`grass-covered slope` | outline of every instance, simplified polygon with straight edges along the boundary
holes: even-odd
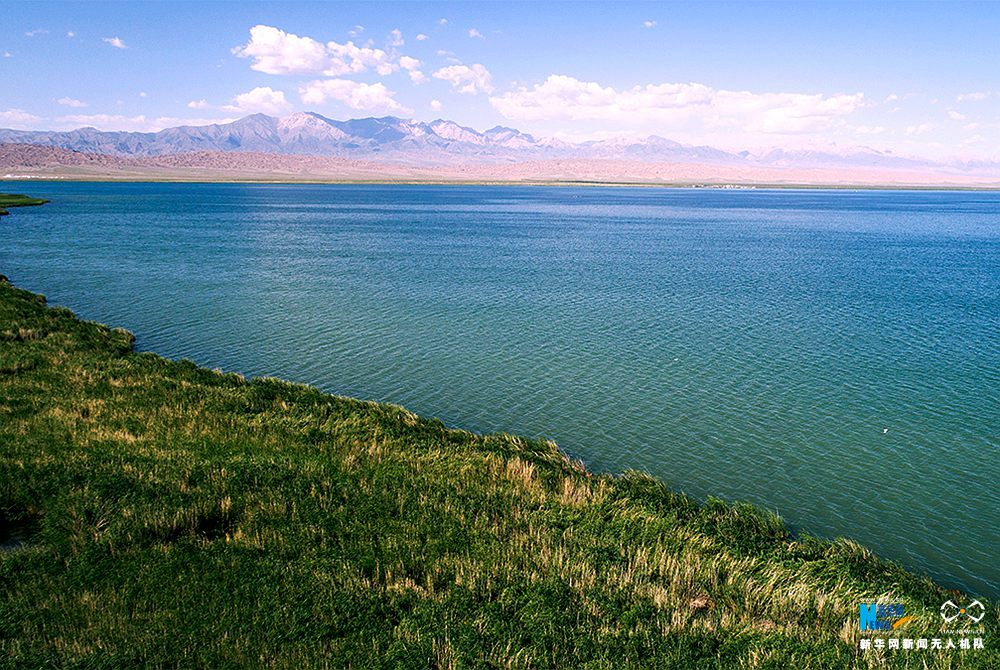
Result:
[[[44,204],[49,201],[42,199],[29,197],[24,195],[0,193],[0,216],[7,215],[10,213],[5,209],[8,207],[32,206]]]
[[[778,519],[747,506],[700,505],[642,474],[594,476],[546,442],[452,430],[396,407],[325,395],[311,388],[270,379],[248,380],[133,351],[131,334],[77,319],[66,309],[45,307],[44,299],[0,281],[0,648],[0,667],[34,667],[504,668],[739,667],[808,668],[873,667],[997,667],[994,652],[858,652],[858,603],[863,600],[902,601],[917,619],[906,627],[907,637],[940,632],[937,609],[950,594],[846,541],[831,544],[789,536]],[[997,639],[993,611],[987,645]]]

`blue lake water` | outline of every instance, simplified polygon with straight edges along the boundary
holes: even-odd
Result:
[[[978,596],[1000,596],[1000,193],[785,190],[734,191],[650,188],[354,185],[249,185],[30,183],[3,187],[54,201],[40,208],[16,210],[0,224],[0,273],[82,316],[135,331],[138,347],[208,366],[310,383],[339,394],[398,403],[454,426],[551,438],[595,470],[643,469],[696,496],[752,501],[780,513],[792,527],[825,537],[850,536],[882,555]]]

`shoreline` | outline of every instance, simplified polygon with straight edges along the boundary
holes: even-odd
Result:
[[[168,177],[162,178],[144,177],[116,177],[112,175],[88,176],[83,175],[51,176],[20,175],[16,178],[0,178],[0,183],[34,184],[39,183],[112,183],[186,184],[303,185],[472,186],[577,187],[652,188],[716,191],[790,190],[809,191],[815,190],[850,191],[999,192],[1000,184],[971,185],[875,184],[773,183],[769,182],[721,182],[717,184],[701,182],[648,182],[573,180],[505,180],[393,179],[326,179],[234,178]]]
[[[809,535],[809,528],[807,524],[796,524],[795,530],[789,530],[790,537],[793,537],[800,533],[807,536]],[[924,576],[929,576],[933,566],[929,565],[915,566],[911,569]],[[964,584],[965,588],[970,588],[966,582],[950,580],[950,584],[944,588],[957,589],[962,589]],[[713,498],[711,490],[707,491],[703,488],[698,492],[706,497],[704,499],[694,498],[701,504],[705,504],[706,501]],[[609,475],[613,477],[622,474],[609,471],[602,471],[595,473],[600,476]],[[19,197],[37,201],[30,204],[40,204],[50,202],[46,200],[29,198],[26,196],[17,196]],[[835,533],[829,533],[820,539],[824,541],[833,541]],[[937,576],[932,579],[939,579],[948,580],[948,576],[943,572],[937,572]],[[771,510],[767,508],[760,508],[764,513],[771,514]],[[744,504],[743,500],[734,500],[738,504]],[[113,184],[118,182],[100,182],[102,183]],[[141,182],[154,184],[162,182]],[[371,401],[359,400],[357,402],[369,402]],[[776,509],[775,515],[781,514]],[[848,528],[843,532],[851,532]]]
[[[605,607],[657,637],[645,654],[685,668],[713,659],[733,667],[766,650],[805,668],[867,667],[874,658],[858,651],[857,602],[902,602],[912,619],[907,635],[941,636],[937,609],[944,600],[965,597],[843,538],[830,541],[790,532],[778,516],[745,502],[697,501],[643,472],[592,473],[549,441],[464,431],[416,415],[396,405],[351,399],[269,377],[249,378],[135,350],[132,333],[81,319],[0,278],[0,389],[16,419],[0,424],[0,448],[0,475],[19,462],[18,476],[3,482],[0,511],[13,535],[3,538],[0,560],[14,580],[7,605],[29,610],[35,627],[8,630],[26,664],[52,645],[31,632],[66,641],[97,635],[103,652],[146,655],[136,624],[126,624],[141,601],[145,621],[162,622],[174,642],[167,659],[199,659],[193,665],[219,665],[234,643],[252,650],[282,630],[277,624],[246,625],[258,611],[288,611],[342,626],[345,617],[367,621],[360,639],[380,658],[394,639],[383,610],[434,637],[444,624],[457,632],[486,619],[508,627],[541,608],[580,643],[587,639],[613,658],[627,658],[631,647],[606,631]],[[326,611],[305,594],[367,599],[341,614]],[[237,591],[213,575],[220,560],[234,579],[255,582],[252,591]],[[86,594],[107,604],[92,614],[64,608]],[[953,652],[922,655],[935,668],[953,667]],[[529,617],[524,633],[500,633],[491,644],[499,648],[536,628]],[[995,655],[989,651],[961,657],[973,667],[989,667]],[[570,648],[556,653],[564,668],[578,665],[583,659]],[[62,594],[52,613],[37,610],[51,588]],[[307,642],[310,658],[329,658],[330,648]],[[88,509],[105,510],[97,528],[90,530]],[[906,667],[909,656],[897,655],[881,667]],[[555,658],[544,640],[531,658]],[[288,583],[290,565],[303,575],[300,587]],[[515,598],[510,610],[495,610],[496,598]],[[461,653],[481,653],[475,635]],[[228,613],[202,618],[224,601]],[[62,663],[89,657],[61,651]],[[228,642],[220,647],[210,641],[225,632]],[[67,573],[66,559],[83,564]]]
[[[26,196],[22,194],[16,194],[0,193],[0,216],[6,216],[10,214],[6,208],[12,208],[34,206],[39,206],[48,203],[48,200]]]

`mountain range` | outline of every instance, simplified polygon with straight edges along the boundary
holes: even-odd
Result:
[[[200,126],[180,126],[153,132],[101,131],[91,127],[67,131],[32,131],[0,129],[0,144],[32,145],[122,158],[147,159],[193,153],[305,156],[391,164],[406,169],[501,168],[515,164],[568,161],[624,162],[642,165],[696,165],[702,168],[723,167],[733,170],[821,170],[887,172],[905,175],[930,174],[963,180],[1000,181],[1000,163],[940,163],[866,149],[791,151],[778,148],[758,153],[730,152],[707,146],[691,146],[653,135],[640,139],[618,139],[572,143],[550,138],[538,138],[513,128],[497,126],[481,132],[445,119],[423,122],[388,116],[337,121],[312,112],[301,112],[282,117],[254,114],[229,123]]]
[[[551,139],[539,139],[513,128],[498,126],[482,132],[442,119],[426,123],[391,116],[337,121],[312,112],[302,112],[282,117],[254,114],[226,124],[175,127],[154,132],[100,131],[91,127],[68,131],[24,131],[0,128],[0,143],[18,143],[57,147],[76,151],[123,156],[154,156],[197,151],[241,151],[367,159],[378,158],[429,165],[445,162],[476,160],[494,161],[553,158],[643,158],[697,160],[741,160],[738,156],[708,147],[692,147],[654,136],[631,143],[610,141],[573,144]]]

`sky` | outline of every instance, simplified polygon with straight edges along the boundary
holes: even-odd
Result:
[[[445,118],[482,131],[498,124],[567,141],[658,136],[689,144],[755,152],[772,148],[850,151],[857,147],[940,160],[1000,160],[1000,3],[843,3],[461,2],[29,2],[6,0],[0,25],[0,128],[63,130],[89,126],[104,130],[153,131],[177,125],[221,122],[260,112],[277,116],[308,110],[336,119],[391,115],[424,121]]]

